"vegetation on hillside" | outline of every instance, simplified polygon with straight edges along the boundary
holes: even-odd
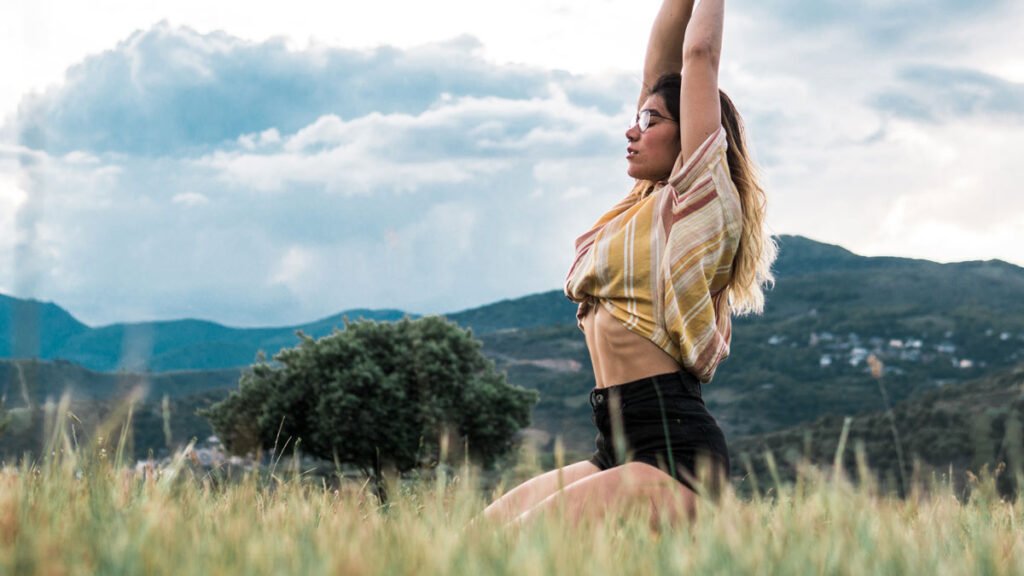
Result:
[[[891,412],[883,410],[850,417],[826,415],[809,424],[763,435],[736,438],[729,445],[739,468],[733,473],[769,477],[769,464],[762,455],[768,452],[778,456],[777,473],[785,480],[795,479],[798,466],[808,463],[820,466],[832,465],[843,437],[850,447],[860,445],[869,466],[880,474],[883,485],[900,494],[912,480],[935,473],[953,473],[953,483],[963,486],[970,473],[978,474],[982,468],[1016,470],[1024,468],[1024,365],[964,384],[946,386],[895,405]],[[1007,473],[1000,478],[999,489],[1004,494],[1014,494],[1016,475]],[[840,455],[848,474],[858,467],[856,452],[850,448]],[[886,383],[874,381],[876,387]]]

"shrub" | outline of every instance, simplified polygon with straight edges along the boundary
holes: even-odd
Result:
[[[300,345],[275,354],[273,365],[261,357],[240,379],[239,388],[223,401],[201,412],[231,452],[242,453],[287,444],[289,452],[300,438],[303,451],[318,457],[356,465],[379,480],[384,467],[405,471],[439,462],[442,435],[468,446],[471,457],[488,467],[514,448],[517,431],[528,424],[530,409],[536,402],[538,393],[508,384],[505,378],[481,352],[481,343],[468,331],[436,315],[415,320],[405,318],[397,322],[345,321],[345,329],[317,340],[299,333]]]

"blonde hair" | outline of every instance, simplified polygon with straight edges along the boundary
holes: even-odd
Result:
[[[728,144],[727,161],[732,180],[739,193],[742,210],[742,230],[738,248],[733,263],[732,275],[727,286],[732,312],[737,315],[762,312],[764,307],[764,288],[772,286],[775,280],[770,268],[776,258],[778,250],[776,242],[767,231],[765,223],[766,195],[759,182],[757,169],[748,152],[742,118],[730,98],[720,89],[721,123],[725,130]],[[660,95],[676,122],[680,121],[680,99],[681,77],[680,73],[669,73],[661,76],[648,93]],[[642,186],[637,186],[633,191],[643,190]]]
[[[734,260],[732,276],[727,286],[733,313],[739,315],[764,312],[764,288],[774,286],[774,276],[770,267],[777,257],[778,249],[775,239],[769,234],[765,223],[766,203],[766,194],[759,181],[757,168],[748,152],[742,118],[729,97],[719,89],[720,96],[722,123],[726,133],[728,144],[727,160],[732,180],[739,193],[743,217],[742,233]]]

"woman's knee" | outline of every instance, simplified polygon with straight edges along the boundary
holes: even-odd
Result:
[[[492,517],[503,516],[517,516],[533,506],[564,488],[584,478],[600,471],[597,467],[588,461],[582,461],[562,468],[552,470],[523,482],[499,498],[484,511],[485,516]]]

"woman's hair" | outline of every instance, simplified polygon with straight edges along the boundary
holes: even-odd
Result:
[[[777,254],[777,244],[767,231],[765,223],[766,195],[759,181],[757,168],[748,152],[743,121],[731,100],[723,91],[719,90],[721,109],[721,121],[726,133],[728,145],[727,158],[731,178],[739,193],[743,216],[743,223],[740,241],[733,264],[733,273],[728,285],[733,312],[739,315],[762,312],[764,305],[763,287],[775,283],[771,268]],[[677,72],[661,76],[649,92],[653,95],[657,93],[663,100],[670,113],[676,121],[680,121],[680,99],[681,77]]]

